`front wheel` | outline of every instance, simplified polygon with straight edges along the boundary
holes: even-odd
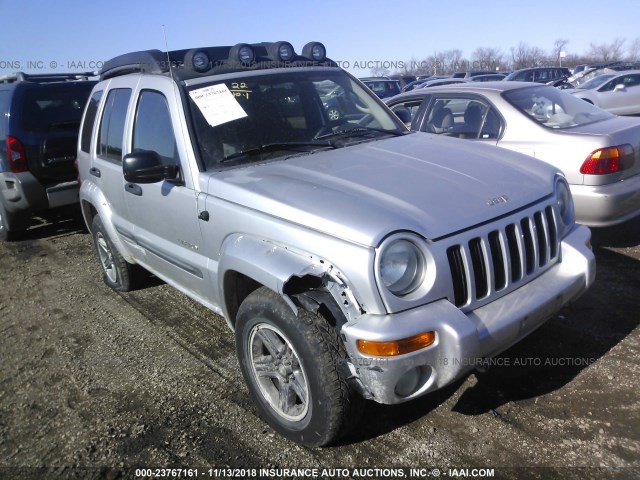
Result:
[[[347,355],[335,331],[321,315],[299,310],[298,317],[278,294],[266,288],[260,288],[248,296],[239,308],[236,325],[236,346],[242,372],[251,394],[262,416],[277,432],[293,441],[308,447],[328,446],[346,432],[357,420],[362,398],[356,394],[348,384],[340,366]]]

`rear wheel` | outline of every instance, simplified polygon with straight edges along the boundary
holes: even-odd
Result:
[[[347,432],[357,419],[362,399],[348,384],[339,366],[347,356],[335,330],[321,315],[299,310],[298,317],[278,294],[264,287],[255,291],[245,299],[238,312],[236,326],[236,343],[239,361],[246,383],[262,417],[279,433],[293,441],[309,447],[317,447],[330,444]]]
[[[92,225],[92,233],[96,250],[100,263],[103,274],[103,279],[106,284],[114,290],[123,292],[132,290],[138,287],[144,279],[144,273],[139,266],[128,263],[118,251],[113,244],[106,231],[100,217],[96,215],[93,220]]]
[[[27,226],[27,221],[21,221],[14,217],[10,217],[0,201],[0,241],[10,241],[19,239],[23,236]]]

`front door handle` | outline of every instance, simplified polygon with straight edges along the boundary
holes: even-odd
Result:
[[[98,168],[94,167],[92,167],[91,169],[90,167],[89,173],[94,176],[100,178],[101,176],[101,172]]]
[[[143,192],[142,188],[138,185],[133,183],[129,183],[125,184],[125,191],[134,195],[141,196],[142,196]]]

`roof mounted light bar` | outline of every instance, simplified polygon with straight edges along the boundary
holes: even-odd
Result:
[[[304,46],[301,55],[297,54],[291,43],[284,41],[273,42],[253,44],[241,43],[227,47],[208,47],[185,50],[172,51],[165,53],[158,50],[135,52],[116,57],[106,62],[100,74],[103,79],[135,72],[165,74],[171,69],[171,73],[179,79],[185,79],[227,71],[239,71],[249,69],[264,69],[285,66],[311,66],[319,64],[327,66],[338,66],[326,56],[326,49],[321,42],[310,42]]]

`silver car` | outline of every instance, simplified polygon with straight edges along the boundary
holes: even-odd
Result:
[[[593,227],[604,227],[624,222],[640,214],[640,119],[615,116],[556,88],[540,84],[502,81],[479,84],[467,84],[412,91],[384,100],[414,130],[439,134],[498,146],[526,154],[549,163],[562,170],[571,187],[575,204],[577,221]]]
[[[603,109],[618,115],[640,115],[640,70],[632,70],[614,74],[606,74],[596,77],[573,90],[568,90],[571,94]]]
[[[570,189],[558,169],[540,162],[528,162],[513,152],[410,132],[368,88],[324,56],[324,46],[312,41],[297,55],[287,41],[171,52],[147,51],[123,55],[106,62],[84,113],[78,148],[81,210],[93,237],[105,284],[117,291],[128,291],[144,278],[140,266],[225,318],[235,335],[239,364],[258,411],[274,429],[293,441],[312,447],[330,444],[356,423],[363,398],[386,404],[406,402],[446,386],[532,332],[562,307],[584,293],[594,280],[595,266],[588,228],[575,224]],[[333,121],[320,96],[339,87],[352,113]]]

